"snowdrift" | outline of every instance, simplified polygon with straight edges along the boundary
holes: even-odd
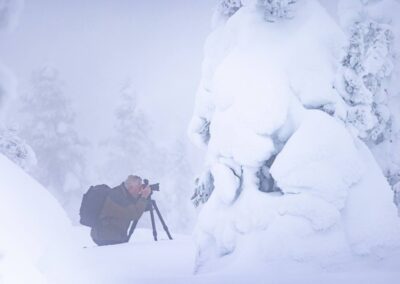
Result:
[[[70,283],[79,279],[84,283],[84,275],[77,275],[73,273],[79,265],[79,259],[73,256],[76,250],[74,244],[75,236],[68,218],[59,204],[47,191],[20,168],[4,156],[0,154],[0,222],[1,226],[0,243],[0,283]]]

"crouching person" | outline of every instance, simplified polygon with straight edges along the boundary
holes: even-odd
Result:
[[[148,198],[151,194],[151,190],[149,186],[143,186],[141,177],[130,175],[123,183],[115,188],[107,195],[95,226],[91,230],[91,236],[94,242],[100,246],[129,242],[128,231],[131,221],[139,220],[146,208],[148,203]]]

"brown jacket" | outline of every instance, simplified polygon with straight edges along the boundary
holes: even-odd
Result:
[[[149,200],[141,197],[136,199],[131,196],[123,183],[122,184],[113,189],[106,199],[99,217],[99,224],[92,228],[91,236],[95,243],[99,245],[106,245],[127,242],[128,240],[128,229],[131,221],[138,220],[146,208],[148,201]]]

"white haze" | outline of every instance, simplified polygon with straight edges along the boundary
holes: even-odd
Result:
[[[186,138],[185,132],[192,108],[194,95],[200,75],[203,43],[210,30],[209,20],[215,5],[215,0],[132,1],[126,0],[109,1],[103,0],[67,1],[36,0],[26,1],[18,28],[12,33],[0,33],[0,51],[3,61],[15,74],[19,81],[20,94],[26,91],[33,70],[45,65],[51,65],[59,70],[60,76],[64,83],[65,94],[72,99],[76,111],[78,131],[91,142],[107,138],[112,126],[111,118],[115,100],[125,82],[130,80],[141,97],[141,103],[153,123],[153,137],[158,140],[162,139],[164,144],[178,137]],[[12,113],[8,118],[13,119]]]

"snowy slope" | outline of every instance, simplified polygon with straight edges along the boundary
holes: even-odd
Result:
[[[69,283],[63,281],[67,275],[73,275],[72,271],[79,265],[79,259],[74,258],[74,235],[70,222],[65,213],[54,198],[40,185],[15,164],[0,154],[0,222],[1,226],[0,243],[0,283]],[[69,279],[74,279],[74,275]]]

